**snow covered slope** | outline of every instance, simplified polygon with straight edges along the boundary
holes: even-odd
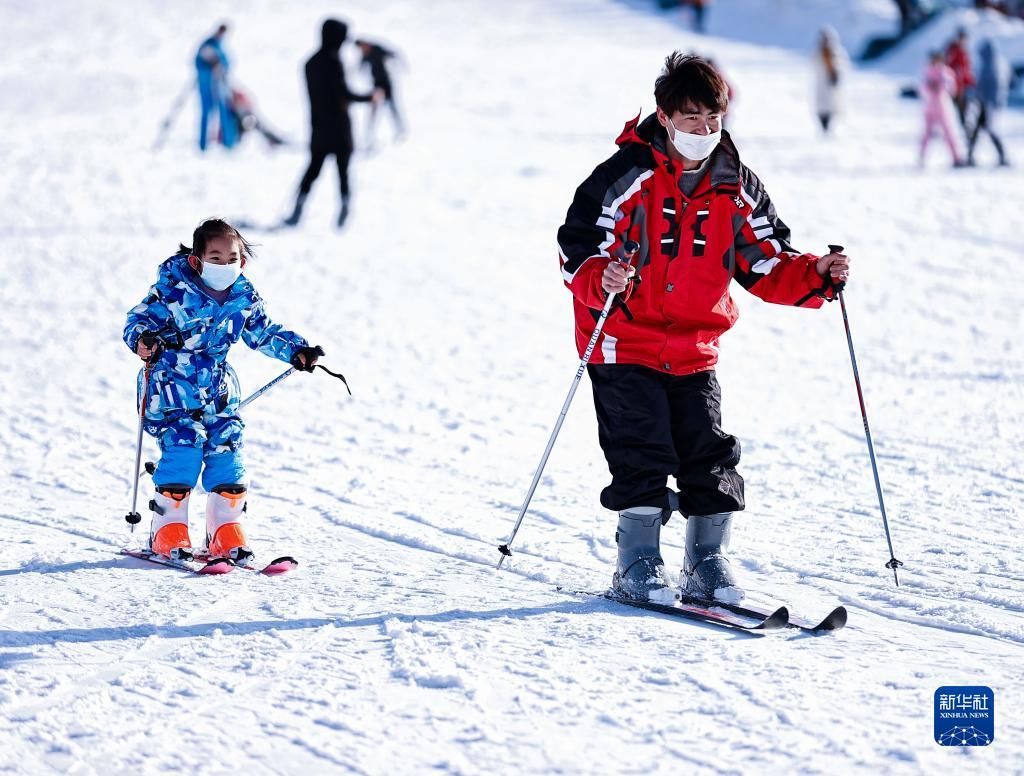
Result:
[[[596,0],[402,3],[237,3],[4,3],[1,31],[0,349],[0,771],[14,773],[621,773],[826,773],[1019,772],[1024,755],[1024,590],[1019,534],[1024,483],[1020,431],[1024,422],[1019,172],[993,169],[987,147],[977,170],[949,171],[935,149],[926,172],[915,168],[918,115],[885,74],[855,74],[835,138],[819,139],[809,104],[810,74],[805,58],[778,48],[694,36],[638,7]],[[492,570],[576,367],[569,296],[561,285],[553,237],[578,182],[609,153],[624,120],[652,107],[651,88],[663,56],[675,47],[712,52],[738,86],[734,131],[745,159],[762,176],[798,246],[813,251],[841,241],[857,263],[847,298],[902,578],[892,585],[838,307],[809,311],[770,307],[737,290],[743,320],[722,342],[725,426],[743,440],[749,503],[733,539],[746,584],[810,614],[840,601],[851,610],[850,626],[834,636],[749,638],[559,594],[555,584],[603,589],[614,565],[614,518],[597,504],[607,478],[586,389],[580,391],[505,570]],[[194,152],[191,103],[160,153],[149,151],[160,122],[187,78],[192,47],[222,15],[235,21],[227,46],[269,122],[304,143],[306,108],[299,66],[315,47],[320,19],[343,11],[357,35],[387,37],[410,62],[399,85],[412,127],[408,141],[357,159],[351,228],[335,233],[334,170],[324,170],[300,231],[250,234],[262,247],[251,274],[275,317],[320,343],[354,388],[351,399],[324,375],[291,377],[247,412],[251,539],[262,558],[289,551],[303,562],[297,574],[273,580],[240,573],[205,580],[121,557],[133,451],[135,360],[119,341],[125,311],[144,294],[160,261],[208,214],[270,221],[285,211],[307,159],[301,146],[269,153],[252,138],[233,155]],[[948,750],[932,741],[932,697],[939,685],[990,685],[996,693],[996,741],[987,748]],[[242,348],[232,358],[249,390],[283,368]],[[1020,160],[1024,123],[1014,114],[1004,124],[1012,158]],[[668,563],[681,564],[681,519],[665,528]]]

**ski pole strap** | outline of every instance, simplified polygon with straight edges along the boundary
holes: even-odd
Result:
[[[634,317],[626,303],[621,297],[617,297],[615,302],[613,305],[613,309],[621,309],[626,318],[630,322],[634,321]]]
[[[351,397],[353,395],[345,377],[342,374],[334,372],[321,364],[314,365],[314,369],[318,368],[323,370],[328,374],[342,381],[346,388],[346,389]]]

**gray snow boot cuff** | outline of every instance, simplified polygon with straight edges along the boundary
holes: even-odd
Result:
[[[731,537],[732,513],[716,513],[702,516],[692,515],[687,518],[685,542],[685,564],[683,570],[683,591],[686,595],[710,600],[716,599],[737,604],[745,595],[732,573],[727,555]]]
[[[652,592],[664,591],[669,589],[660,550],[660,530],[669,515],[668,511],[655,507],[635,507],[619,513],[616,541],[618,551],[616,572],[613,578],[613,587],[620,595],[649,601]]]

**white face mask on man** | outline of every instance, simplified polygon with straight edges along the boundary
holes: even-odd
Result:
[[[671,142],[678,152],[687,159],[696,161],[703,160],[710,156],[721,140],[721,130],[705,135],[686,133],[677,129],[670,119],[667,123],[672,126],[673,131],[670,135]]]
[[[241,261],[228,264],[215,264],[208,262],[203,262],[200,276],[204,284],[213,290],[222,291],[229,288],[241,274]]]

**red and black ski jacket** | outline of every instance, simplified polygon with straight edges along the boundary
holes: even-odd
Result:
[[[590,362],[638,364],[671,374],[684,375],[712,369],[717,362],[719,337],[736,322],[739,313],[728,291],[732,278],[761,299],[773,303],[816,308],[834,294],[814,268],[818,256],[797,253],[789,244],[790,229],[780,220],[759,178],[741,163],[736,148],[725,131],[702,179],[689,198],[681,190],[682,167],[666,153],[667,135],[653,114],[640,123],[638,117],[628,122],[617,140],[619,151],[595,169],[579,188],[557,235],[563,279],[574,296],[577,348],[582,358],[607,297],[601,286],[602,273],[613,258],[623,258],[623,242],[635,239],[641,246],[634,260],[638,277],[622,296],[627,306],[608,318]]]

